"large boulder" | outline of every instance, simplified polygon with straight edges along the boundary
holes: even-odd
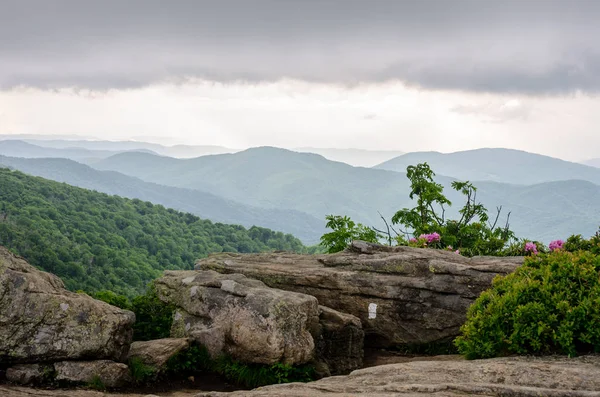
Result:
[[[346,251],[329,255],[304,255],[288,253],[239,254],[227,253],[212,255],[197,262],[196,270],[214,270],[224,274],[239,273],[262,281],[270,287],[307,294],[316,297],[320,304],[360,318],[366,335],[366,344],[370,346],[386,347],[405,344],[420,344],[446,341],[458,335],[460,326],[464,323],[467,309],[482,291],[490,287],[493,278],[498,274],[504,275],[511,272],[524,261],[522,257],[483,257],[467,258],[449,251],[403,247],[390,247],[356,241]]]
[[[600,357],[567,358],[549,357],[543,358],[525,357],[503,358],[468,361],[416,361],[407,363],[386,365],[354,371],[350,375],[331,377],[308,383],[295,383],[262,387],[251,391],[240,391],[231,393],[205,392],[199,393],[195,397],[236,397],[240,396],[257,397],[282,396],[306,397],[321,396],[333,397],[338,396],[355,396],[359,395],[384,397],[401,396],[424,396],[447,397],[470,396],[500,396],[523,397],[545,396],[550,397],[600,397]]]
[[[225,353],[242,362],[269,364],[280,362],[288,364],[301,364],[310,361],[314,355],[314,341],[312,335],[318,327],[319,313],[317,300],[312,296],[270,288],[260,281],[250,279],[240,274],[223,275],[213,271],[166,271],[163,277],[156,280],[155,285],[160,299],[177,307],[171,333],[171,337],[188,337],[205,346],[213,357]]]
[[[94,358],[120,360],[125,359],[132,336],[132,327],[136,316],[131,312],[120,309],[82,294],[73,293],[66,290],[61,280],[52,274],[37,270],[21,258],[14,255],[4,247],[0,247],[0,363],[23,363],[46,362]]]

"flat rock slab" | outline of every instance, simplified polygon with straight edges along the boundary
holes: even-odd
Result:
[[[419,361],[374,367],[355,371],[347,376],[336,376],[305,384],[298,383],[268,386],[250,391],[241,391],[230,393],[207,392],[197,394],[196,397],[246,396],[251,397],[284,396],[292,397],[325,396],[355,396],[359,395],[387,397],[396,396],[425,396],[448,397],[463,396],[560,397],[600,397],[600,356],[590,356],[571,359],[562,357],[538,358],[503,358],[468,361]]]
[[[384,347],[405,344],[419,344],[446,341],[458,335],[460,326],[464,323],[467,309],[481,292],[490,287],[493,278],[499,274],[508,274],[523,262],[523,257],[483,257],[467,258],[449,251],[403,247],[390,247],[356,241],[346,251],[328,255],[304,255],[288,253],[239,254],[229,253],[216,254],[198,261],[195,268],[199,270],[214,270],[223,274],[240,273],[263,282],[270,287],[312,295],[318,299],[319,304],[360,318],[366,335],[365,345]]]
[[[303,364],[313,359],[315,346],[312,335],[319,326],[319,313],[317,300],[313,296],[270,288],[260,281],[251,279],[239,274],[224,275],[213,271],[166,271],[163,276],[155,281],[157,292],[160,299],[177,307],[171,333],[171,337],[189,337],[204,346],[214,358],[223,352],[242,362],[251,363],[272,364],[279,362],[290,364]]]
[[[23,259],[14,255],[4,247],[0,247],[0,362],[9,363],[28,363],[83,359],[109,359],[120,360],[126,357],[132,337],[132,326],[135,320],[134,313],[120,309],[86,295],[68,292],[59,278],[49,273],[37,270]]]

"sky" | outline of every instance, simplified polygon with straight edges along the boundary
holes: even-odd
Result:
[[[240,148],[267,145],[290,148],[307,146],[409,151],[432,150],[447,152],[485,147],[515,148],[576,161],[600,156],[600,29],[600,0],[505,0],[359,0],[172,0],[85,1],[77,0],[0,0],[0,134],[78,135],[112,140],[140,139],[167,144],[205,144]]]

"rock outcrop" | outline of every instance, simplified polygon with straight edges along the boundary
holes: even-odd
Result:
[[[146,341],[138,341],[132,343],[129,351],[128,360],[138,359],[145,365],[153,368],[155,371],[160,372],[164,370],[169,359],[175,356],[179,353],[189,348],[191,342],[186,338],[166,338],[162,339]]]
[[[240,396],[257,397],[279,396],[298,397],[327,396],[355,396],[359,395],[383,397],[402,396],[424,396],[447,397],[467,396],[556,397],[600,397],[600,356],[590,356],[571,359],[563,357],[529,358],[521,357],[466,361],[417,361],[408,363],[387,365],[357,370],[346,376],[330,377],[306,384],[296,383],[268,386],[249,391],[241,391],[230,393],[206,392],[197,394],[196,397],[236,397]]]
[[[126,358],[132,336],[132,326],[136,317],[132,312],[123,310],[94,299],[84,294],[73,293],[66,290],[61,280],[52,274],[37,270],[21,258],[14,255],[4,247],[0,247],[0,363],[20,363],[53,362],[64,360],[91,359],[110,359],[119,361]]]
[[[317,330],[319,322],[319,312],[316,298],[303,294],[269,288],[262,282],[248,278],[240,274],[223,275],[213,271],[166,271],[163,277],[156,280],[155,285],[160,299],[177,307],[171,337],[188,337],[205,346],[211,355],[216,356],[221,353],[226,353],[237,360],[248,363],[272,364],[279,362],[290,364],[303,364],[313,359],[315,346],[312,334]]]
[[[99,360],[95,361],[68,361],[55,363],[54,367],[56,375],[55,379],[60,382],[64,382],[76,384],[88,384],[96,382],[105,387],[110,388],[122,387],[130,384],[132,380],[128,366],[122,363],[118,363],[108,360]]]
[[[359,317],[367,337],[367,345],[384,347],[402,344],[421,344],[448,340],[456,336],[465,320],[467,308],[482,291],[490,287],[492,279],[497,275],[510,273],[523,262],[523,257],[482,257],[468,258],[446,251],[405,247],[390,247],[356,241],[346,251],[330,255],[305,255],[286,253],[243,254],[223,253],[210,256],[197,262],[196,270],[212,270],[225,274],[240,273],[263,282],[270,287],[307,294],[316,297],[319,304]]]

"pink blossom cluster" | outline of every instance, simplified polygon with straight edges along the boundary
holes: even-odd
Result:
[[[555,240],[551,242],[550,241],[549,247],[550,251],[553,251],[562,249],[564,242],[563,240]]]
[[[527,242],[525,245],[525,250],[526,252],[530,252],[533,254],[538,254],[537,247],[534,242]]]
[[[428,234],[421,234],[419,237],[419,239],[424,239],[429,243],[435,242],[439,242],[441,237],[439,233],[435,232],[434,233]]]

